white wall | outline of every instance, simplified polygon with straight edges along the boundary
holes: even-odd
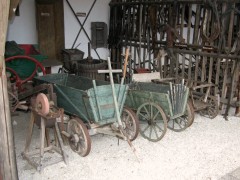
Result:
[[[16,16],[11,22],[9,22],[7,38],[7,41],[11,41],[13,40],[20,44],[37,44],[37,39],[36,22],[35,5],[35,1],[33,0],[22,0],[20,5],[19,8],[20,16]]]
[[[36,18],[35,11],[35,0],[22,0],[20,7],[20,16],[15,17],[13,21],[9,23],[9,26],[7,39],[8,41],[13,40],[20,44],[37,44]],[[97,0],[95,5],[84,26],[84,27],[88,34],[91,39],[91,22],[104,22],[109,24],[109,5],[110,0]],[[80,28],[79,24],[69,7],[67,3],[64,0],[64,12],[65,34],[65,48],[71,48],[74,41]],[[94,0],[69,0],[69,1],[75,12],[84,12],[87,14]],[[75,46],[81,43],[77,48],[85,52],[85,57],[87,57],[88,52],[88,40],[83,31],[82,31],[77,41]],[[106,48],[98,48],[97,51],[102,59],[106,59],[109,55],[109,50]],[[92,49],[91,54],[94,58],[98,57]],[[79,20],[83,23],[85,17],[79,17]]]
[[[110,0],[97,0],[95,5],[92,10],[84,26],[84,27],[88,34],[91,39],[91,22],[104,22],[108,24],[109,24],[109,5]],[[65,1],[64,6],[64,10],[65,16],[64,14],[65,20],[64,18],[65,26],[65,47],[67,48],[71,48],[74,41],[80,29],[80,26],[78,22],[74,16],[67,3]],[[93,2],[93,0],[69,0],[69,1],[75,12],[84,12],[87,14]],[[81,44],[77,48],[85,52],[85,57],[87,57],[88,51],[88,40],[82,29],[82,31],[75,45],[76,47],[80,42]],[[98,48],[97,51],[102,59],[106,59],[109,55],[109,50],[106,48]],[[90,54],[94,57],[92,58],[97,58],[97,56],[93,49]],[[79,17],[79,20],[83,23],[85,17]]]

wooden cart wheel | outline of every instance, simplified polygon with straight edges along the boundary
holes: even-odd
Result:
[[[200,115],[213,119],[217,116],[219,112],[219,108],[217,98],[214,96],[208,96],[206,104],[207,107],[204,109],[200,111],[199,110]]]
[[[84,157],[88,155],[90,151],[91,147],[91,141],[90,136],[86,127],[84,123],[79,118],[70,119],[67,125],[67,131],[70,135],[69,139],[69,144],[72,150],[77,153],[81,156]]]
[[[190,100],[188,100],[187,106],[186,109],[187,107],[188,121],[188,127],[189,127],[193,124],[195,117],[195,113],[192,101]]]
[[[122,122],[123,124],[123,128],[124,134],[127,134],[130,141],[132,141],[136,139],[139,133],[139,122],[138,118],[134,112],[129,108],[128,107],[124,107],[123,110],[121,117]]]
[[[165,114],[163,110],[158,104],[151,102],[149,103],[145,103],[140,106],[137,111],[137,115],[139,119],[140,125],[140,134],[145,138],[149,140],[149,141],[156,142],[162,139],[165,134],[167,130],[167,119]]]
[[[168,128],[176,132],[179,132],[184,130],[188,127],[191,126],[194,120],[194,111],[193,106],[191,102],[192,101],[188,101],[186,107],[185,114],[180,117],[174,119],[170,119],[168,122]]]

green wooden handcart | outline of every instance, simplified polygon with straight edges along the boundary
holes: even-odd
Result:
[[[129,107],[136,111],[140,122],[140,134],[145,138],[151,141],[155,142],[161,140],[165,134],[168,128],[174,131],[179,132],[184,130],[192,124],[194,119],[194,111],[192,105],[188,99],[189,89],[185,86],[183,82],[179,84],[174,84],[170,83],[166,84],[157,84],[150,82],[136,82],[131,84],[125,104]]]
[[[91,144],[89,133],[92,134],[100,133],[112,135],[125,139],[133,140],[138,136],[139,128],[139,122],[134,112],[130,108],[124,107],[125,100],[127,95],[128,85],[118,84],[114,85],[119,112],[121,116],[121,122],[118,121],[116,108],[112,91],[112,86],[109,82],[98,80],[94,80],[84,77],[67,74],[53,74],[35,78],[35,82],[38,84],[45,83],[49,83],[53,84],[54,90],[57,96],[57,106],[64,109],[64,112],[71,117],[67,124],[67,128],[66,133],[68,137],[70,146],[73,150],[82,156],[86,156],[90,152]]]

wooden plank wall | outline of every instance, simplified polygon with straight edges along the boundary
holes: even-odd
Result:
[[[36,0],[36,15],[37,25],[39,46],[42,53],[48,56],[48,61],[55,60],[60,60],[62,56],[61,54],[61,50],[64,49],[65,42],[64,33],[64,15],[63,0],[51,1],[50,2],[43,0]]]
[[[141,68],[147,68],[153,71],[160,71],[161,77],[181,77],[190,80],[195,80],[217,84],[212,95],[220,94],[221,102],[225,104],[230,100],[232,105],[237,105],[236,99],[239,98],[237,93],[240,67],[239,68],[240,56],[240,25],[239,21],[240,9],[240,1],[236,0],[231,2],[224,0],[214,1],[208,0],[204,1],[196,0],[182,1],[184,0],[172,1],[144,1],[128,0],[124,1],[116,0],[111,0],[110,5],[111,16],[109,31],[109,45],[110,49],[115,49],[112,53],[113,61],[121,67],[121,57],[114,52],[124,52],[126,47],[130,47],[132,63],[131,61],[132,69]],[[160,59],[162,55],[161,50],[162,48],[168,55]]]
[[[12,127],[10,114],[8,97],[7,88],[7,80],[5,70],[5,65],[4,56],[6,36],[8,23],[9,12],[10,2],[9,0],[1,0],[0,3],[0,43],[0,97],[0,179],[7,180],[17,180],[18,178],[16,164],[15,151],[13,137]],[[11,13],[13,9],[10,9]],[[14,8],[13,6],[10,8]]]

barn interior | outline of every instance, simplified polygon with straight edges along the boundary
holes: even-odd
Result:
[[[127,179],[240,179],[240,139],[240,12],[240,0],[234,0],[90,0],[9,0],[1,0],[0,31],[1,35],[0,58],[0,150],[0,179]]]

